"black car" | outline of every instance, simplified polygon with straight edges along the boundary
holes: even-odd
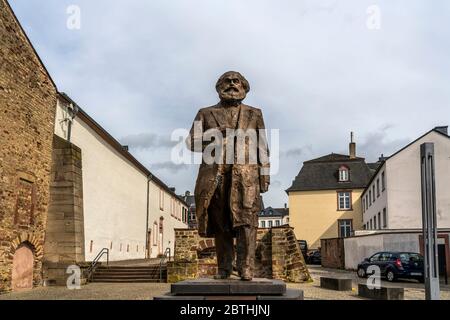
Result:
[[[320,250],[313,250],[315,251],[310,251],[307,255],[306,262],[307,264],[320,265],[321,265],[321,254]]]
[[[380,268],[381,276],[386,278],[390,282],[400,278],[415,279],[421,282],[424,282],[424,263],[423,257],[419,253],[405,252],[377,252],[369,258],[364,259],[364,261],[358,264],[357,275],[362,278],[372,274],[366,270],[370,266],[377,266]]]

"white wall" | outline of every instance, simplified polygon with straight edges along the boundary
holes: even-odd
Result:
[[[419,233],[390,233],[386,234],[381,233],[372,235],[344,238],[345,264],[345,268],[355,270],[360,262],[374,254],[381,251],[400,251],[419,252]]]
[[[388,203],[388,194],[386,188],[383,192],[382,183],[382,179],[381,177],[383,172],[385,172],[385,181],[387,181],[386,165],[384,163],[377,175],[370,185],[370,190],[373,190],[372,186],[375,186],[375,202],[372,201],[372,203],[363,213],[363,224],[368,225],[369,220],[376,216],[377,222],[377,229],[383,229],[383,222],[380,227],[378,224],[378,212],[380,212],[381,221],[384,222],[383,219],[383,209],[386,208],[386,215],[389,216]],[[381,196],[377,197],[376,187],[377,179],[379,179],[380,189],[380,195]],[[363,196],[363,197],[368,199],[369,189],[368,187]],[[391,227],[387,223],[387,228]],[[389,217],[387,218],[388,222],[389,224]],[[362,197],[360,201],[363,201]],[[373,201],[373,194],[372,199]]]
[[[151,230],[151,234],[150,249],[151,247],[150,257],[153,258],[157,257],[159,253],[164,253],[165,248],[170,248],[172,256],[174,253],[174,243],[175,235],[174,228],[187,228],[187,224],[182,221],[182,208],[188,209],[182,202],[175,198],[169,193],[154,182],[150,182],[149,209],[149,230]],[[159,234],[159,225],[161,216],[163,219],[163,224],[162,245],[160,241],[161,237]],[[164,198],[162,210],[160,206],[160,194],[161,190]],[[171,205],[171,198],[175,203],[174,217],[172,214]],[[154,229],[155,222],[158,227],[156,230],[157,236],[154,240],[155,232],[155,227]]]
[[[110,260],[142,259],[146,257],[147,189],[147,175],[124,157],[77,116],[73,122],[71,138],[71,142],[81,148],[82,156],[84,229],[85,235],[85,251],[86,261],[91,261],[103,247],[110,248]],[[171,247],[173,255],[174,228],[185,228],[186,225],[170,214],[170,198],[176,198],[165,190],[164,195],[165,199],[164,210],[159,210],[159,185],[150,182],[149,197],[149,230],[155,220],[159,223],[159,218],[163,216],[163,244],[158,244],[162,248]],[[59,100],[55,128],[55,134],[67,139],[67,122],[61,122],[67,115],[66,109]],[[176,208],[181,217],[181,204],[179,200]],[[152,245],[152,257],[156,257],[158,253]],[[91,240],[93,245],[91,250]]]
[[[421,195],[420,144],[427,142],[434,142],[435,148],[436,195],[437,223],[439,228],[450,228],[450,139],[440,134],[433,131],[393,157],[387,160],[386,164],[387,180],[388,204],[389,208],[388,213],[388,225],[390,229],[415,228],[422,228]]]

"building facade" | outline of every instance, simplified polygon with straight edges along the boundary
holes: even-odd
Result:
[[[286,204],[284,208],[276,208],[268,207],[262,210],[258,214],[258,228],[269,228],[281,226],[285,225],[289,225],[289,210]]]
[[[435,184],[437,225],[438,231],[437,240],[439,269],[442,276],[446,272],[450,275],[450,247],[449,243],[450,229],[450,195],[449,191],[450,175],[450,138],[446,127],[436,127],[384,160],[375,173],[363,193],[361,198],[363,210],[363,226],[365,230],[357,231],[354,237],[344,239],[345,257],[345,267],[354,270],[359,262],[379,251],[406,251],[423,253],[421,183],[421,170],[420,145],[426,142],[434,143],[435,161]]]
[[[363,216],[364,229],[368,230],[389,229],[407,229],[422,228],[422,218],[420,156],[420,145],[426,142],[432,142],[435,146],[435,174],[437,223],[440,228],[450,228],[450,195],[449,191],[450,173],[450,140],[446,127],[438,127],[425,134],[386,159],[378,169],[369,183],[362,196]]]
[[[350,142],[349,155],[331,154],[315,159],[304,162],[302,168],[290,187],[286,191],[289,197],[290,219],[290,224],[294,229],[297,239],[307,241],[309,248],[313,249],[320,248],[320,239],[343,237],[347,237],[353,234],[354,230],[361,229],[363,224],[361,203],[360,198],[373,173],[363,158],[356,157],[356,143]]]
[[[50,173],[52,162],[52,142],[56,103],[56,87],[6,0],[0,0],[0,116],[0,268],[0,291],[19,290],[29,289],[42,283],[42,264],[49,195]]]
[[[55,125],[55,135],[80,149],[81,157],[82,194],[83,225],[84,233],[84,253],[86,261],[92,261],[103,247],[109,249],[110,260],[119,260],[153,258],[163,254],[167,247],[174,251],[174,228],[186,227],[186,218],[187,204],[175,194],[174,190],[170,188],[148,170],[129,153],[127,147],[123,146],[116,140],[71,99],[66,94],[59,94]]]

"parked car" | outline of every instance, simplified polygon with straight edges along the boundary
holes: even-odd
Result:
[[[321,254],[320,250],[313,250],[315,251],[311,251],[307,254],[306,263],[309,264],[316,264],[321,265]]]
[[[366,270],[370,266],[378,266],[380,269],[381,277],[385,277],[388,281],[392,282],[400,278],[415,279],[421,282],[424,282],[424,264],[423,256],[418,253],[406,252],[377,252],[369,258],[364,259],[364,261],[358,264],[357,275],[362,278],[372,274]]]

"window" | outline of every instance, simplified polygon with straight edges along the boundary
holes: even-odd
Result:
[[[345,220],[339,220],[339,237],[341,237],[342,238],[351,236],[352,230],[352,221],[351,219],[347,219]]]
[[[94,252],[93,251],[93,240],[91,240],[90,243],[90,253]]]
[[[375,183],[372,187],[373,202],[374,204],[375,200]]]
[[[369,224],[370,228],[368,229],[372,230],[373,228],[373,223],[371,218],[369,221]]]
[[[378,228],[381,229],[381,212],[378,212]]]
[[[374,221],[374,229],[377,229],[377,223],[376,216],[373,217]]]
[[[380,257],[380,255],[382,254],[378,253],[376,254],[375,254],[371,257],[370,257],[369,261],[371,262],[375,262],[379,261]]]
[[[345,166],[341,166],[339,169],[339,180],[340,182],[344,182],[349,181],[349,169]]]
[[[386,262],[391,260],[392,254],[390,253],[382,253],[380,256],[379,261],[381,261]]]
[[[362,206],[363,214],[365,212],[366,208],[365,198],[363,198],[362,201]]]
[[[156,221],[155,221],[153,225],[153,245],[157,245],[158,237],[157,238],[158,230],[158,225]]]
[[[159,192],[159,204],[160,210],[164,210],[164,193],[162,189],[160,189]]]
[[[386,208],[384,208],[383,211],[383,228],[387,228],[387,217]]]
[[[381,196],[380,195],[380,181],[378,177],[377,179],[376,185],[377,191],[377,197]]]
[[[346,191],[344,192],[338,192],[338,210],[351,210],[351,192]]]
[[[272,228],[273,223],[270,219],[268,222],[268,227],[271,228]]]
[[[369,192],[369,207],[372,203],[372,194],[370,189]]]
[[[266,226],[264,219],[262,222],[261,220],[261,227],[263,228],[267,227]]]
[[[386,190],[385,189],[385,172],[383,171],[381,175],[381,177],[382,191]]]
[[[275,222],[275,226],[280,226],[280,220],[276,220]]]

